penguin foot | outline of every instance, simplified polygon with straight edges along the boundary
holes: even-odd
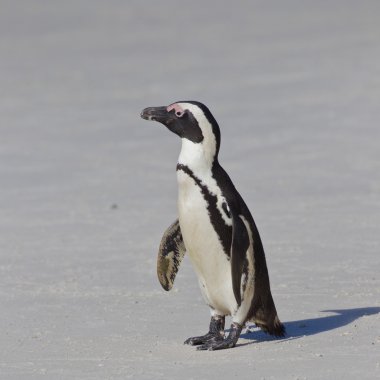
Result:
[[[220,334],[208,333],[204,335],[203,336],[191,337],[186,340],[185,340],[184,344],[194,345],[202,345],[207,343],[216,342],[220,342],[224,341],[224,338]]]
[[[211,351],[224,349],[236,347],[235,346],[238,340],[242,330],[242,326],[234,322],[231,326],[230,332],[226,339],[219,340],[209,341],[197,347],[197,350],[209,350]]]
[[[188,338],[183,344],[196,345],[200,345],[213,342],[222,342],[224,339],[224,332],[225,316],[211,316],[211,319],[208,333],[202,336],[192,337]]]

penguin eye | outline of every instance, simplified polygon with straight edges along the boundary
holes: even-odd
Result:
[[[176,111],[175,114],[178,118],[181,118],[185,113],[185,111]]]

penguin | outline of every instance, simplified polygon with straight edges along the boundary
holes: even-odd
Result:
[[[279,320],[271,292],[268,271],[262,242],[254,220],[246,204],[226,172],[219,163],[218,156],[221,140],[220,130],[217,122],[207,107],[202,103],[195,101],[178,101],[167,106],[145,108],[140,114],[143,119],[159,122],[181,138],[182,144],[176,168],[178,187],[178,218],[165,232],[160,243],[157,262],[157,273],[160,284],[167,292],[171,289],[183,257],[187,254],[196,273],[203,298],[210,309],[211,317],[208,332],[204,335],[189,338],[183,343],[198,346],[197,350],[217,350],[235,347],[243,328],[247,322],[253,322],[265,332],[278,337],[285,336],[285,327]],[[227,337],[224,332],[226,316],[232,316],[232,323]]]

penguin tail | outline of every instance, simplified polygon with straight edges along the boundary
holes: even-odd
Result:
[[[264,324],[257,321],[255,321],[255,324],[259,327],[265,332],[269,334],[281,338],[279,337],[284,337],[286,334],[286,330],[284,325],[282,324],[277,315],[276,315],[272,323],[268,324]]]
[[[249,319],[252,321],[265,332],[271,335],[278,337],[284,337],[286,334],[285,326],[281,322],[278,317],[276,309],[270,292],[266,297],[264,303],[261,298],[258,298],[252,303],[250,317]]]

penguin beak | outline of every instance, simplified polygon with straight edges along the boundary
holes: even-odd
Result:
[[[167,107],[163,106],[161,107],[150,107],[146,108],[142,111],[140,116],[144,119],[147,120],[152,120],[166,124],[167,124],[168,120],[171,116],[167,110]]]

